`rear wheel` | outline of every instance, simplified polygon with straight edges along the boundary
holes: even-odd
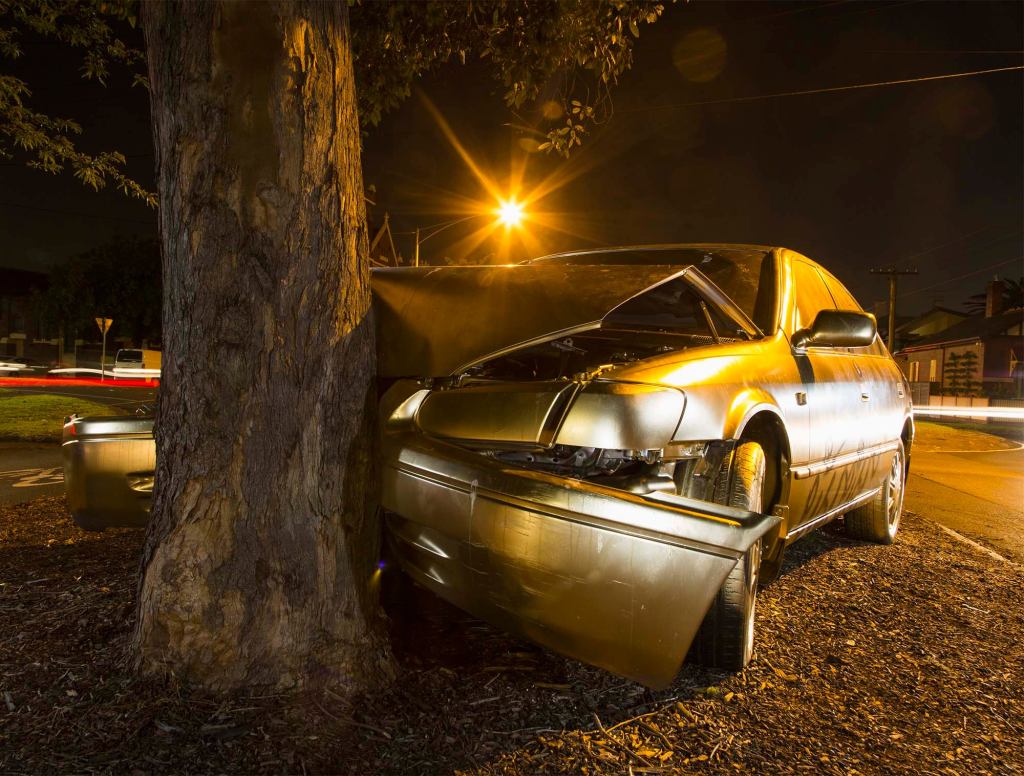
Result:
[[[729,574],[716,596],[691,647],[690,660],[705,666],[728,670],[739,670],[745,667],[752,656],[754,639],[754,619],[762,543],[759,539],[744,555]],[[713,493],[716,502],[756,512],[762,512],[765,471],[765,457],[763,449],[757,442],[743,440],[724,461],[716,477]]]
[[[906,467],[905,462],[905,451],[902,441],[900,441],[880,490],[870,502],[847,513],[844,519],[846,531],[852,537],[887,545],[893,542],[899,527],[903,503]]]

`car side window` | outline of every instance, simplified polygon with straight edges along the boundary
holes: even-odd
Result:
[[[824,274],[824,280],[839,310],[845,310],[862,311],[861,307],[854,297],[850,293],[838,280],[830,275]]]
[[[794,330],[810,327],[819,311],[827,309],[831,310],[838,309],[820,273],[812,266],[800,261],[793,261],[792,266],[794,281],[796,319],[794,323]]]
[[[849,291],[835,278],[830,275],[822,273],[828,288],[838,308],[842,310],[849,310],[864,311]],[[861,348],[851,348],[849,352],[871,355],[884,355],[885,351],[878,335],[871,345]]]

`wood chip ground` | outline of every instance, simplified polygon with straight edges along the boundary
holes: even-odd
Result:
[[[950,538],[924,519],[908,513],[896,544],[888,548],[847,540],[837,525],[791,547],[783,577],[762,590],[758,605],[758,642],[754,662],[743,672],[731,675],[685,666],[672,688],[658,693],[523,643],[422,595],[415,596],[416,617],[391,620],[399,675],[393,686],[346,703],[328,687],[294,696],[255,692],[226,698],[133,676],[128,656],[141,532],[124,530],[89,535],[73,527],[59,498],[0,508],[0,773],[388,773],[577,774],[725,773],[1024,774],[1024,574]]]

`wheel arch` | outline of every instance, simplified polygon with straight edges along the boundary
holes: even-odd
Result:
[[[766,461],[766,483],[770,486],[765,495],[764,504],[765,510],[769,512],[777,506],[788,503],[789,468],[791,459],[791,451],[789,438],[782,415],[773,405],[761,404],[751,408],[737,427],[734,437],[738,440],[750,440],[758,442],[764,450]]]
[[[912,449],[916,432],[913,416],[908,414],[905,419],[900,436],[904,446],[905,467],[905,475],[909,474]]]

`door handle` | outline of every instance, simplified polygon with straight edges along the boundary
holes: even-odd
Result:
[[[869,394],[866,390],[861,392],[861,397],[862,401],[868,401],[870,398]]]

